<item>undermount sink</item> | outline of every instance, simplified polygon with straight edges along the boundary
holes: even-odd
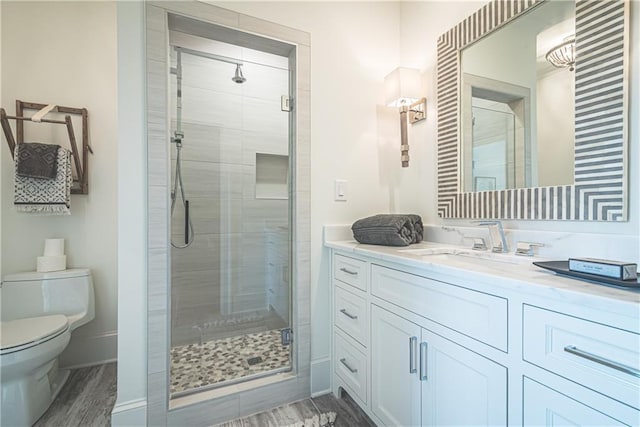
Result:
[[[466,262],[478,265],[488,266],[492,263],[504,264],[521,265],[531,264],[532,258],[516,256],[511,254],[494,253],[487,251],[477,251],[454,248],[420,248],[418,249],[401,249],[399,252],[421,257],[426,260],[431,259],[436,259],[454,261],[459,263]]]

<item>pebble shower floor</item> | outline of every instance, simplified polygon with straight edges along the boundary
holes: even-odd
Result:
[[[268,331],[209,341],[198,344],[193,344],[178,346],[171,349],[171,393],[173,394],[211,385],[218,383],[289,366],[289,347],[281,345],[280,329]]]

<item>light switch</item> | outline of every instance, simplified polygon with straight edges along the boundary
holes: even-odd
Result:
[[[342,180],[336,179],[335,182],[334,200],[337,201],[347,201],[347,182],[346,180]]]

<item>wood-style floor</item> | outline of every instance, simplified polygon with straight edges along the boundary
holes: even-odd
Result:
[[[111,426],[111,414],[116,398],[117,372],[116,362],[102,365],[72,370],[66,383],[50,407],[36,423],[33,427],[70,427],[75,426],[90,427]]]
[[[111,414],[116,398],[116,362],[103,365],[72,370],[67,382],[51,406],[33,427],[95,427],[110,426]],[[321,396],[307,399],[289,404],[254,415],[220,424],[220,427],[277,427],[303,421],[316,415],[332,411],[337,414],[335,427],[375,427],[375,425],[346,393],[341,399],[337,399],[331,394]]]
[[[216,427],[275,427],[291,425],[295,423],[302,422],[320,413],[333,412],[337,414],[334,427],[375,427],[375,425],[369,418],[353,401],[346,393],[342,398],[338,399],[331,394],[327,394],[321,396],[307,399],[278,407],[258,414],[220,424]]]

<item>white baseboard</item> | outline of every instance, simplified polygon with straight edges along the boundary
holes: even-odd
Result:
[[[141,399],[120,403],[116,402],[113,410],[111,414],[111,427],[129,427],[146,426],[146,422],[147,404],[146,399]]]
[[[76,336],[72,335],[69,345],[61,355],[59,360],[61,368],[77,368],[102,364],[117,360],[117,331],[111,331],[95,336]]]
[[[318,360],[311,361],[311,396],[313,397],[322,395],[331,392],[331,384],[330,380],[331,376],[331,359],[329,357]]]

